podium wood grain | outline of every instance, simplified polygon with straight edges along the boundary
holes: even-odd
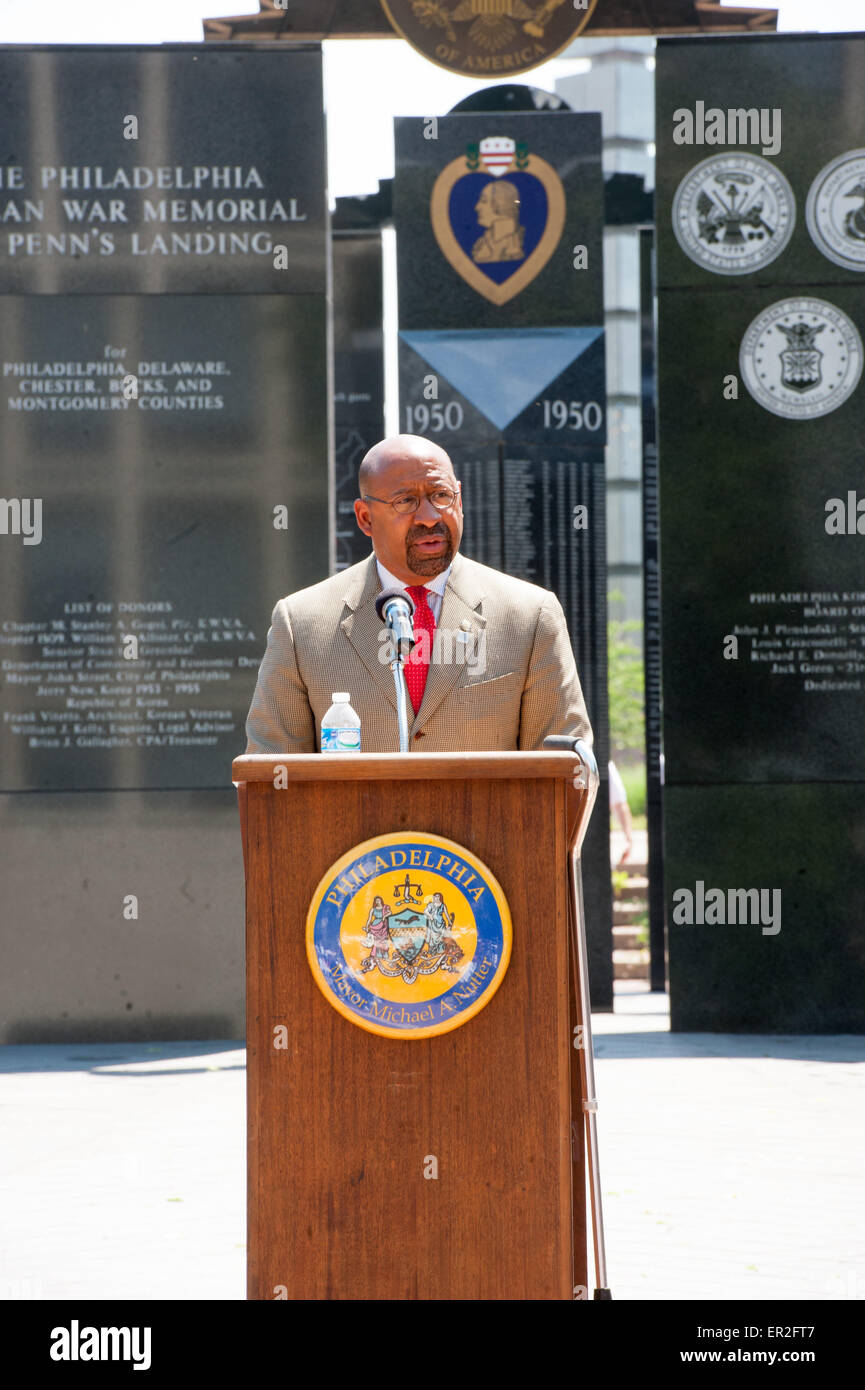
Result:
[[[574,763],[566,754],[542,754],[542,775],[522,776],[525,755],[481,755],[512,760],[511,775],[478,773],[478,757],[455,778],[452,755],[413,755],[382,772],[362,757],[344,760],[343,780],[334,776],[336,759],[289,758],[289,787],[276,790],[258,759],[238,759],[234,766],[244,809],[247,870],[249,1293],[250,1299],[475,1300],[573,1299],[574,1285],[587,1285],[580,1081],[571,1034],[577,1016],[569,958],[566,863],[568,813],[574,799],[561,775]],[[434,1038],[412,1040],[382,1038],[347,1021],[324,999],[309,970],[305,945],[306,911],[320,878],[341,854],[374,835],[393,831],[434,832],[471,849],[500,881],[512,912],[513,944],[510,966],[494,999],[467,1024]],[[417,780],[420,760],[448,775]],[[289,1047],[274,1049],[274,1029],[285,1024]],[[438,1178],[423,1177],[427,1156],[437,1158]]]

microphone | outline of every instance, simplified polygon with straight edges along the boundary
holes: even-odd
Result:
[[[410,596],[403,589],[390,589],[382,592],[376,600],[375,607],[379,619],[384,622],[393,635],[398,655],[408,656],[415,643],[413,625],[414,603]]]

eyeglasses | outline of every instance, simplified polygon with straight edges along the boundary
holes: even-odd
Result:
[[[421,498],[415,494],[404,494],[392,500],[378,498],[367,495],[362,495],[362,500],[382,502],[392,506],[395,511],[401,515],[411,514],[417,510],[420,504]],[[435,508],[442,511],[452,507],[459,493],[447,488],[438,488],[427,495]]]

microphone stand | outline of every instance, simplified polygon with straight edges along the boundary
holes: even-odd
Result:
[[[395,656],[389,665],[394,677],[398,718],[400,753],[409,753],[409,725],[407,712],[408,704],[408,695],[404,667],[404,657],[400,649],[400,643],[395,643]]]
[[[582,884],[581,849],[599,787],[599,770],[593,751],[584,741],[571,735],[548,735],[544,740],[544,749],[571,751],[581,764],[573,785],[586,793],[586,806],[575,841],[569,848],[569,914],[573,945],[575,988],[579,1023],[582,1027],[582,1046],[579,1050],[588,1183],[593,1232],[596,1285],[594,1300],[611,1300],[612,1294],[608,1285],[597,1133],[598,1102],[596,1098],[585,914]]]

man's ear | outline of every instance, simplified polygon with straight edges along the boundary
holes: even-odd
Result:
[[[371,520],[368,506],[360,497],[354,501],[354,509],[357,523],[361,531],[368,536],[372,536]]]

